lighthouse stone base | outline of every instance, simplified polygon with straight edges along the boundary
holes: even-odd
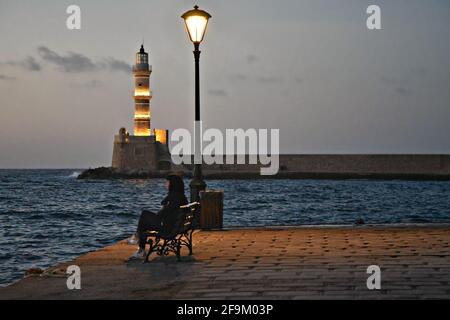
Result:
[[[157,141],[155,136],[132,136],[119,134],[115,136],[112,161],[112,168],[122,173],[130,173],[130,174],[142,172],[143,173],[154,172],[162,170],[170,170],[171,165],[169,152],[167,146]]]

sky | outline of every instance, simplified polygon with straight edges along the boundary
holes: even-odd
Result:
[[[111,164],[113,137],[122,125],[132,132],[134,107],[132,95],[134,82],[129,69],[143,40],[153,68],[150,82],[153,94],[152,105],[152,128],[192,128],[194,116],[194,68],[192,47],[180,16],[196,3],[212,15],[201,51],[201,89],[202,117],[205,128],[275,128],[280,130],[280,153],[330,154],[367,153],[450,153],[450,2],[446,0],[339,0],[244,0],[201,0],[195,2],[184,0],[146,0],[124,1],[102,0],[0,0],[0,168],[88,168]],[[81,30],[68,30],[66,8],[73,3],[81,7]],[[366,8],[374,4],[380,6],[382,30],[368,30]]]

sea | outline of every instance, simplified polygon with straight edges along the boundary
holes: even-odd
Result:
[[[0,170],[0,286],[6,286],[22,278],[27,269],[34,268],[46,268],[129,237],[135,230],[138,218],[143,209],[157,211],[166,192],[163,179],[137,180],[76,180],[82,170],[67,169],[63,170]],[[450,223],[450,181],[393,181],[371,180],[276,180],[207,180],[208,189],[224,190],[224,228],[269,226],[353,225],[357,219],[363,219],[366,224],[435,224]]]

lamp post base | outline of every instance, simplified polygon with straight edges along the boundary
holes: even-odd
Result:
[[[200,200],[200,191],[204,191],[205,190],[207,185],[206,184],[202,179],[198,179],[194,178],[191,182],[190,184],[190,188],[191,202],[199,202]]]

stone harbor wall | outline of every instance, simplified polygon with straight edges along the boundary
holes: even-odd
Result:
[[[281,171],[296,172],[312,172],[335,173],[397,174],[450,174],[450,155],[282,155],[280,158],[280,165]]]
[[[450,155],[280,155],[279,160],[279,172],[277,177],[288,178],[369,178],[392,179],[396,178],[419,179],[450,179]],[[245,176],[259,175],[261,166],[248,164],[239,165],[216,164],[212,165],[204,165],[204,171],[205,175],[210,177]]]
[[[204,177],[221,179],[232,178],[306,178],[343,179],[359,178],[378,179],[417,179],[450,180],[450,155],[279,155],[279,173],[275,176],[260,176],[261,164],[223,164],[203,165]],[[167,147],[156,142],[144,142],[139,139],[123,143],[119,139],[115,141],[112,168],[89,169],[82,174],[80,178],[106,178],[110,177],[125,178],[143,178],[162,177],[172,170],[190,177],[193,165],[175,165],[171,162]]]

